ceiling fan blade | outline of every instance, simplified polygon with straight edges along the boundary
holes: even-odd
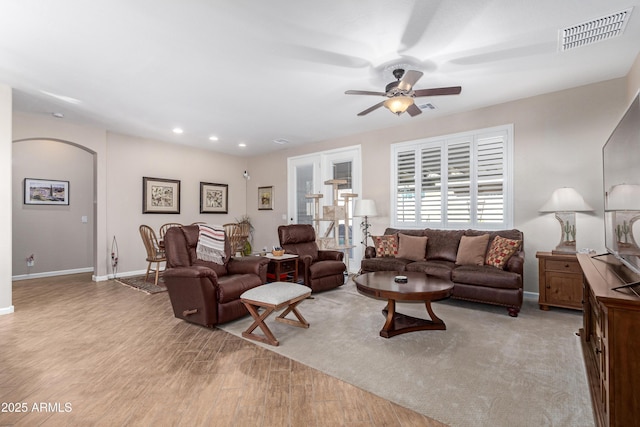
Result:
[[[358,112],[358,116],[363,116],[379,108],[383,105],[385,101],[381,101],[383,102],[378,103],[359,113]]]
[[[456,95],[461,93],[461,86],[455,86],[453,87],[448,87],[425,89],[421,89],[414,92],[415,97],[431,96],[446,95]]]
[[[358,90],[349,90],[345,91],[345,94],[358,95],[369,95],[382,96],[386,96],[385,92],[366,91]]]
[[[418,80],[423,76],[422,72],[414,70],[409,70],[405,72],[405,73],[399,83],[398,88],[404,91],[409,91]]]
[[[406,112],[412,117],[422,113],[422,110],[415,104],[413,104],[407,108]]]

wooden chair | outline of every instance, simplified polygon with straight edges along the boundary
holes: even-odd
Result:
[[[230,247],[232,252],[232,256],[239,252],[243,252],[245,244],[249,236],[249,228],[248,224],[244,223],[229,223],[222,225],[225,229],[225,233],[230,243]]]
[[[146,225],[141,225],[139,229],[147,254],[146,260],[148,265],[145,277],[145,281],[147,281],[151,271],[155,271],[155,285],[159,284],[158,283],[160,268],[160,263],[164,262],[167,260],[163,249],[161,249],[153,229]],[[151,268],[153,263],[157,264],[155,270]]]
[[[182,224],[178,223],[166,223],[161,226],[159,230],[159,236],[160,240],[164,240],[164,236],[165,236],[167,230],[172,227],[182,227]]]

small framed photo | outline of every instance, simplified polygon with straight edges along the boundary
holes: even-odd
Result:
[[[258,210],[273,210],[274,194],[273,186],[268,186],[266,187],[258,187]]]
[[[210,183],[200,182],[200,213],[220,213],[224,214],[228,213],[228,184]]]
[[[24,180],[24,204],[39,205],[69,205],[69,181],[26,178]]]
[[[176,214],[180,214],[180,181],[178,180],[155,178],[147,177],[143,177],[143,213],[153,213]]]

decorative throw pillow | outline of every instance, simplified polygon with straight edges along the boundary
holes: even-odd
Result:
[[[496,236],[491,245],[486,257],[485,264],[493,266],[498,268],[503,269],[511,256],[519,249],[522,242],[521,240],[516,240],[504,238],[500,236]]]
[[[374,241],[376,250],[376,257],[396,257],[398,250],[397,237],[395,233],[394,235],[372,236]]]
[[[490,235],[488,234],[484,234],[479,236],[462,236],[460,242],[455,263],[458,265],[483,265],[485,262],[485,257]]]
[[[399,245],[397,253],[397,257],[415,261],[424,261],[426,252],[427,240],[428,240],[427,236],[414,236],[398,233]]]

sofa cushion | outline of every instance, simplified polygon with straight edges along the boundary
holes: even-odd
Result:
[[[427,241],[429,237],[423,236],[413,236],[401,233],[398,233],[398,248],[397,257],[417,261],[421,261],[425,260]]]
[[[376,250],[376,257],[396,257],[398,249],[397,238],[397,234],[391,234],[393,235],[372,236],[375,244]]]
[[[361,271],[365,272],[386,271],[405,271],[407,265],[413,262],[406,259],[399,258],[385,257],[380,258],[376,257],[374,258],[363,259],[361,262]]]
[[[454,263],[450,261],[438,260],[429,260],[427,261],[420,261],[407,264],[406,271],[422,272],[426,274],[438,277],[443,279],[450,280],[452,279],[452,272],[455,267]]]
[[[519,249],[522,242],[521,240],[508,239],[500,236],[496,236],[491,244],[491,246],[486,256],[485,264],[501,269],[503,269],[512,255]]]
[[[434,260],[436,259],[454,262],[456,261],[457,251],[461,236],[464,234],[464,230],[442,230],[426,229],[424,234],[428,236],[427,253],[426,260]]]
[[[519,274],[503,270],[498,269],[492,266],[486,265],[481,266],[457,266],[452,272],[452,281],[455,283],[462,283],[487,287],[510,289],[518,289],[522,287],[522,278]]]
[[[472,236],[462,235],[456,258],[456,264],[461,265],[483,265],[485,262],[485,258],[490,235],[488,234],[477,236]]]

